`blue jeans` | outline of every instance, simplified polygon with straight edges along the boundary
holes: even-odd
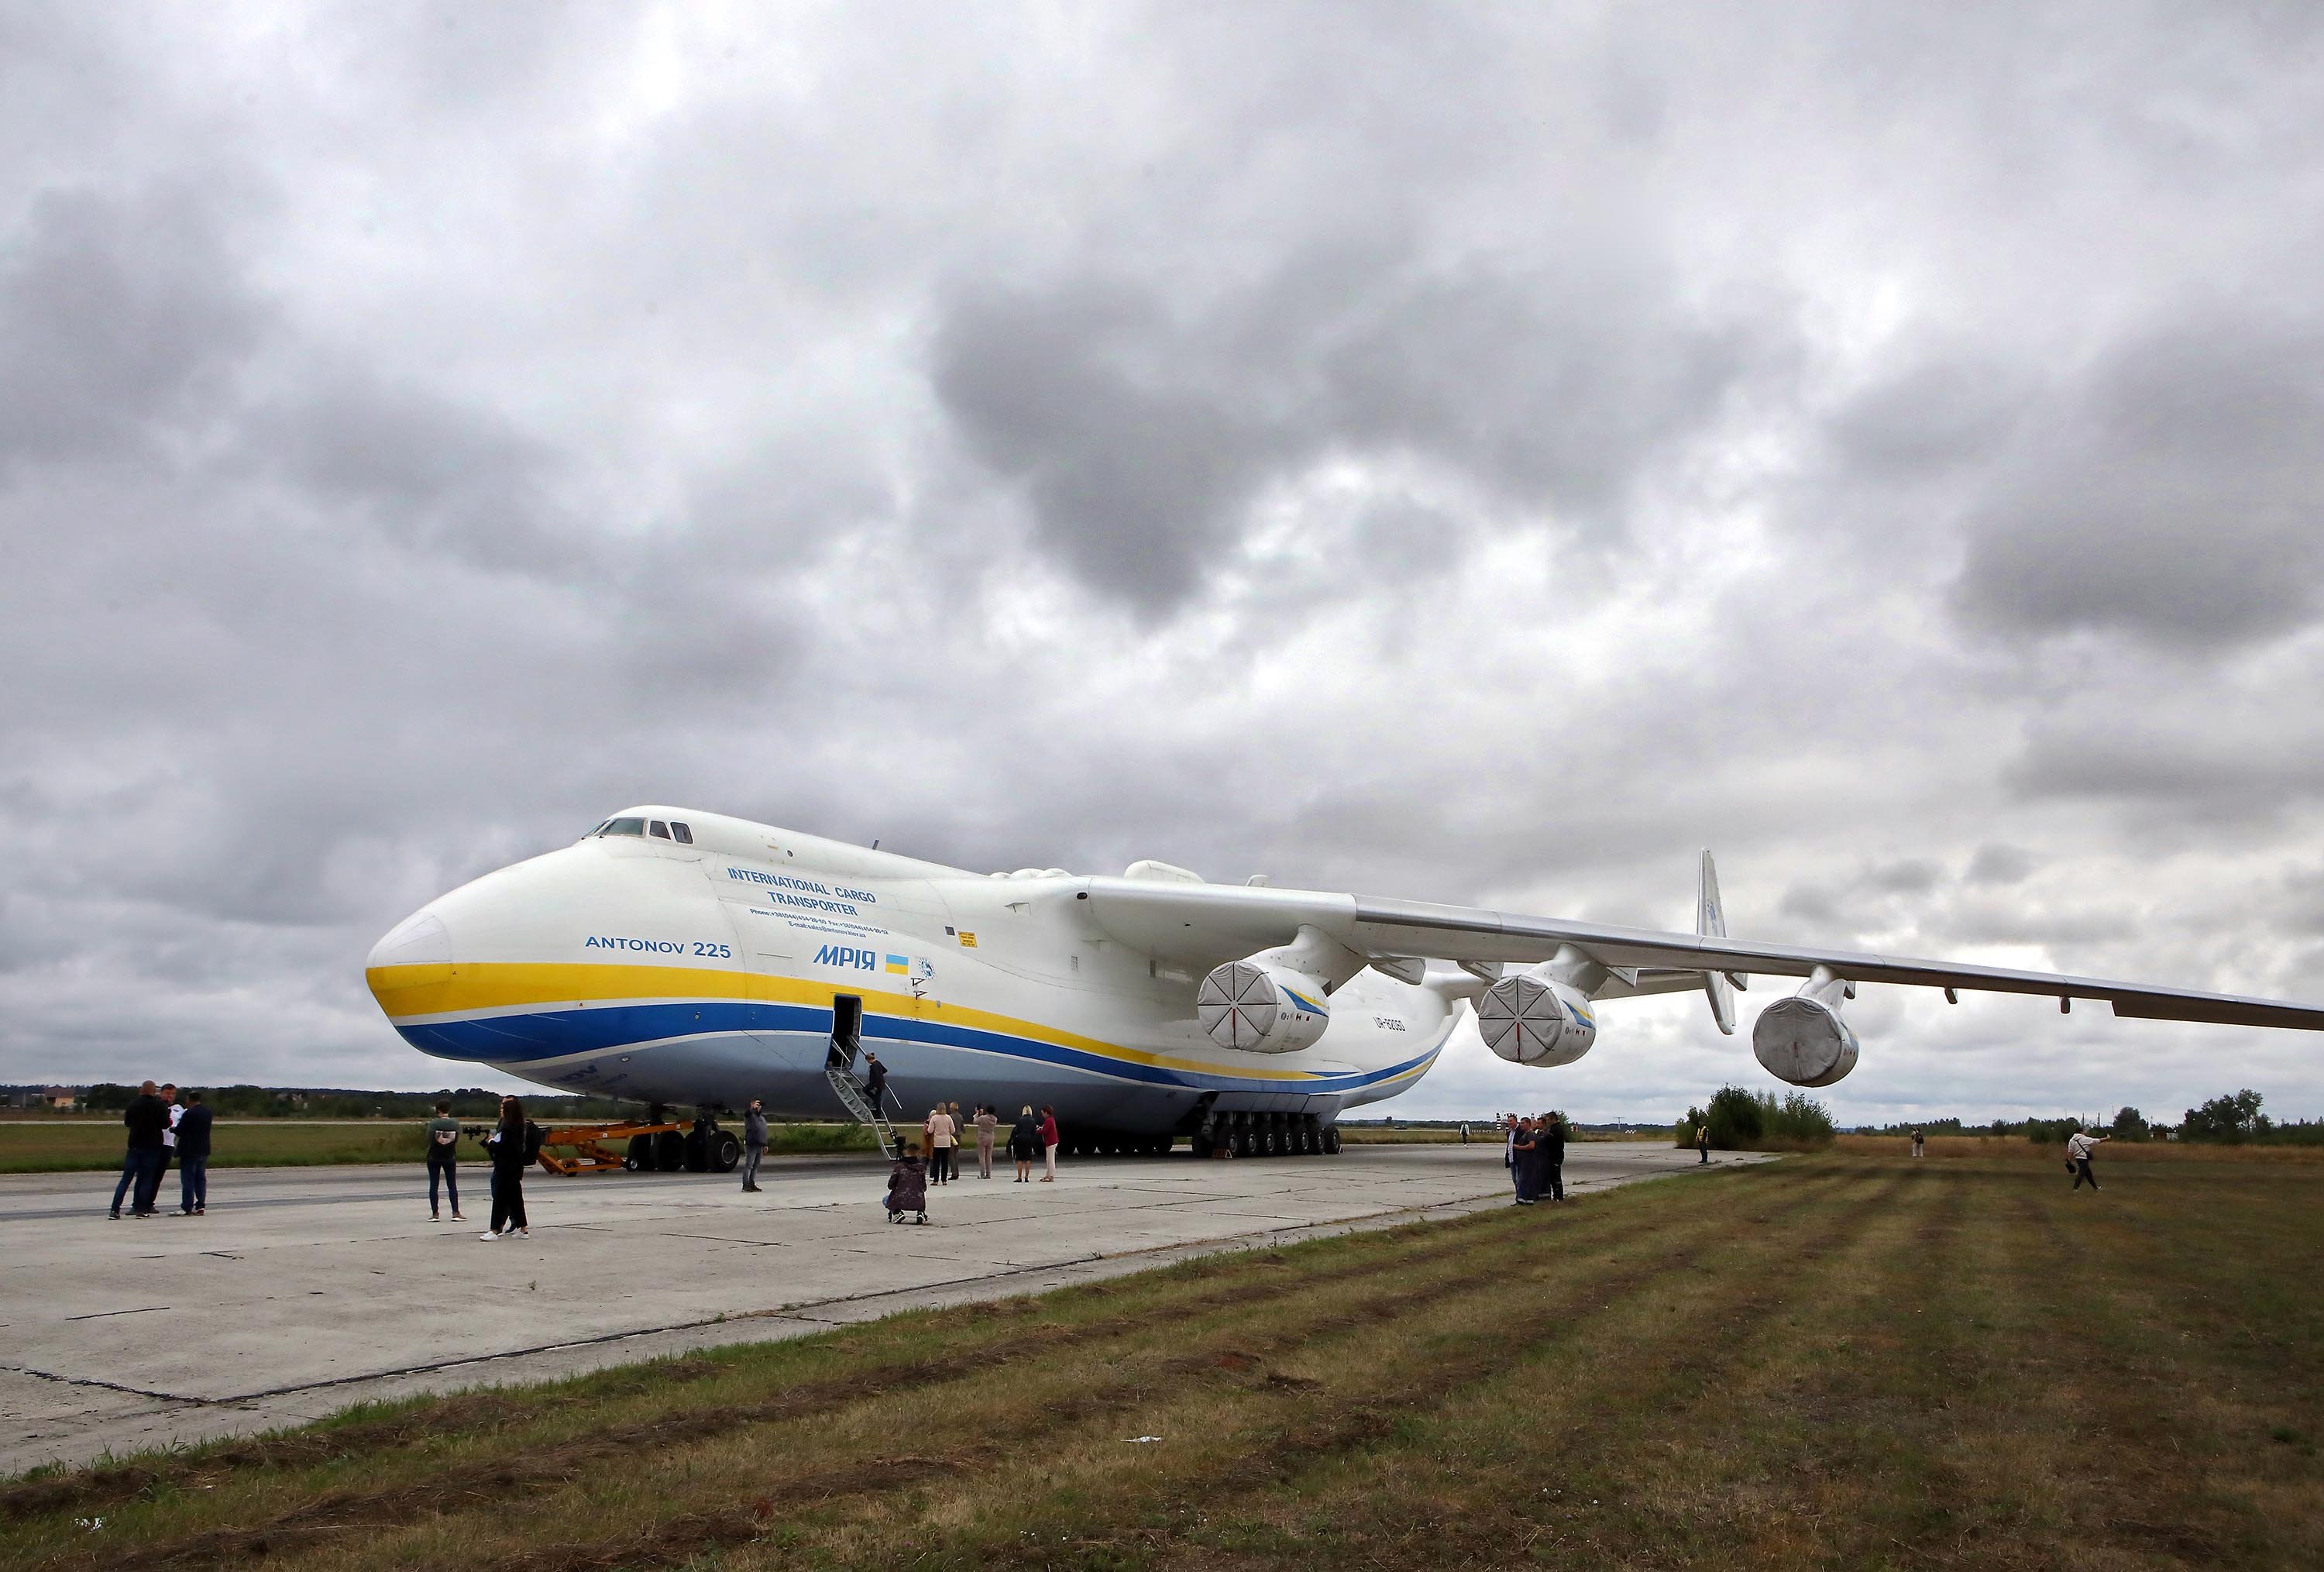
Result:
[[[439,1178],[442,1185],[448,1192],[452,1211],[456,1214],[461,1210],[457,1193],[456,1160],[449,1158],[439,1159],[431,1152],[427,1161],[429,1201],[431,1216],[438,1215]]]
[[[745,1146],[745,1158],[742,1173],[742,1185],[745,1189],[753,1187],[766,1150],[764,1146],[752,1144]]]
[[[162,1151],[153,1148],[133,1148],[125,1151],[122,1173],[112,1200],[111,1213],[119,1216],[124,1193],[131,1195],[133,1211],[151,1212],[161,1173]]]
[[[189,1157],[180,1154],[179,1159],[182,1209],[189,1212],[206,1206],[207,1156]]]

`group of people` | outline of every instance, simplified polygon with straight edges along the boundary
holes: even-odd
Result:
[[[927,1189],[931,1184],[948,1184],[957,1178],[955,1156],[964,1135],[957,1102],[936,1105],[925,1120],[919,1142],[900,1144],[890,1173],[884,1204],[891,1222],[909,1213],[925,1224]],[[1010,1128],[1007,1142],[1017,1169],[1015,1183],[1033,1182],[1032,1166],[1038,1161],[1047,1166],[1038,1182],[1054,1182],[1060,1135],[1053,1107],[1045,1105],[1038,1111],[1027,1104]],[[991,1179],[1000,1118],[995,1106],[980,1105],[965,1127],[974,1133],[980,1179]]]
[[[180,1216],[206,1215],[208,1166],[211,1150],[212,1114],[199,1091],[189,1091],[182,1105],[176,1086],[146,1080],[123,1112],[127,1138],[124,1163],[111,1202],[109,1218],[120,1219],[124,1197],[130,1201],[132,1218],[157,1216],[159,1193],[173,1157],[180,1171]]]
[[[477,1237],[487,1242],[512,1236],[530,1237],[523,1192],[524,1174],[539,1160],[544,1132],[527,1117],[520,1098],[506,1096],[501,1101],[495,1124],[484,1142],[490,1161],[491,1210],[487,1231]],[[463,1126],[451,1116],[451,1101],[443,1098],[435,1104],[435,1113],[425,1130],[430,1221],[440,1221],[439,1184],[454,1221],[467,1221],[460,1208],[457,1170],[457,1144]]]
[[[1554,1203],[1563,1202],[1563,1166],[1571,1128],[1563,1114],[1554,1110],[1538,1117],[1508,1114],[1505,1123],[1505,1161],[1511,1173],[1517,1206],[1533,1206],[1545,1194]]]

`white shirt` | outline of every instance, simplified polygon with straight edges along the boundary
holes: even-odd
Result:
[[[183,1105],[173,1103],[168,1108],[169,1119],[168,1127],[163,1133],[162,1139],[165,1148],[173,1148],[176,1143],[176,1128],[185,1111]]]
[[[2070,1159],[2080,1161],[2089,1159],[2098,1142],[2087,1134],[2079,1133],[2069,1137],[2066,1145],[2067,1154]]]

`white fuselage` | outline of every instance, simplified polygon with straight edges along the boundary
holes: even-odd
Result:
[[[1111,937],[1074,893],[1089,881],[1057,871],[986,876],[705,812],[650,806],[607,821],[683,825],[692,843],[650,834],[605,833],[487,875],[446,895],[400,924],[373,950],[366,976],[382,1007],[407,1041],[434,1057],[475,1062],[553,1087],[662,1104],[736,1108],[756,1096],[779,1115],[833,1116],[840,1107],[825,1073],[839,999],[862,1001],[862,1045],[884,1062],[901,1106],[914,1115],[938,1098],[1015,1111],[1048,1104],[1067,1126],[1148,1136],[1191,1125],[1206,1109],[1333,1116],[1408,1088],[1431,1066],[1456,1022],[1458,1005],[1441,990],[1361,971],[1335,992],[1328,1030],[1313,1047],[1277,1055],[1240,1052],[1213,1044],[1194,1018],[1194,971]]]

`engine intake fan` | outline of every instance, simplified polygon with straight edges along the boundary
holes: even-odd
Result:
[[[1583,1056],[1595,1042],[1596,1022],[1591,1003],[1580,989],[1552,972],[1560,963],[1553,960],[1489,985],[1477,1001],[1479,1030],[1488,1048],[1505,1061],[1545,1068],[1570,1064]]]
[[[1288,1052],[1314,1045],[1329,1024],[1329,1009],[1319,985],[1306,976],[1247,959],[1222,966],[1206,976],[1197,992],[1196,1014],[1203,1030],[1220,1046],[1242,1051]]]
[[[1819,1088],[1838,1082],[1853,1070],[1858,1059],[1859,1040],[1840,1016],[1841,1001],[1852,993],[1852,985],[1824,966],[1817,966],[1808,983],[1794,996],[1775,1001],[1760,1013],[1752,1030],[1754,1054],[1769,1074],[1793,1086]]]

